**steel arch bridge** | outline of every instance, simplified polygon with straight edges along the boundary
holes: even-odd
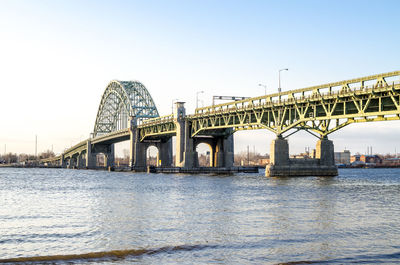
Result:
[[[278,136],[271,144],[271,161],[266,176],[296,176],[300,175],[331,176],[337,175],[337,169],[334,163],[334,151],[333,142],[326,136],[352,123],[400,120],[400,70],[300,89],[293,90],[237,101],[204,107],[196,109],[194,114],[186,114],[184,102],[177,102],[173,114],[160,117],[152,98],[147,90],[139,81],[111,81],[106,88],[101,99],[96,119],[93,136],[64,151],[60,156],[40,161],[44,163],[54,163],[58,161],[62,167],[77,167],[96,168],[96,155],[103,154],[106,168],[114,165],[114,144],[126,140],[130,140],[130,153],[129,164],[132,169],[144,169],[146,165],[146,151],[148,146],[155,143],[159,144],[160,165],[167,167],[172,166],[172,137],[176,135],[175,154],[175,167],[186,169],[198,167],[195,148],[198,143],[212,140],[213,167],[233,167],[233,132],[240,130],[268,129]],[[315,155],[311,160],[302,160],[289,158],[289,146],[286,138],[300,130],[304,130],[318,138]],[[130,122],[132,116],[136,122]]]
[[[113,80],[108,85],[103,93],[96,117],[96,120],[93,132],[93,137],[95,137],[130,127],[128,119],[132,116],[136,117],[137,121],[140,125],[144,119],[160,117],[155,104],[150,94],[144,85],[137,81],[123,81]]]

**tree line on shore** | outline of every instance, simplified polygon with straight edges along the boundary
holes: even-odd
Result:
[[[38,160],[52,157],[56,156],[54,152],[50,150],[45,151],[40,153],[36,156],[32,154],[27,154],[23,153],[19,154],[13,153],[12,152],[1,155],[0,156],[0,164],[7,164],[24,163],[37,162]]]

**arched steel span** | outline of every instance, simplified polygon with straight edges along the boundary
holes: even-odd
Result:
[[[127,128],[129,124],[129,116],[136,116],[139,124],[144,119],[159,117],[159,114],[151,95],[143,84],[137,81],[123,81],[113,80],[108,85],[103,93],[96,118],[93,134],[94,137],[105,134],[122,129]]]

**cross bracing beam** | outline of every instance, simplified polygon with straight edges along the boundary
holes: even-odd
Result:
[[[186,121],[190,125],[192,137],[203,135],[220,135],[242,130],[267,129],[277,134],[286,137],[300,130],[304,130],[318,137],[323,137],[352,123],[396,120],[400,120],[400,71],[381,74],[279,93],[201,108],[197,108],[195,114],[186,116]],[[176,118],[171,115],[159,117],[150,95],[139,82],[112,81],[103,95],[96,120],[94,139],[90,139],[96,143],[115,142],[128,137],[130,133],[128,126],[130,116],[140,115],[138,120],[142,119],[137,126],[139,130],[140,140],[149,140],[176,135]],[[64,157],[73,156],[85,150],[88,142],[84,141],[64,151]],[[125,109],[130,103],[131,109]],[[230,127],[234,130],[225,130]],[[54,161],[60,157],[48,161]]]
[[[174,120],[174,116],[172,115],[166,115],[168,116],[164,116],[147,120],[137,127],[140,129],[140,140],[143,141],[144,139],[159,136],[169,136],[176,135],[176,126]]]
[[[259,97],[196,109],[196,114],[187,117],[192,123],[192,135],[205,134],[210,130],[232,128],[236,131],[241,130],[258,129],[265,128],[279,135],[286,133],[292,129],[297,130],[301,129],[317,133],[323,137],[351,123],[372,121],[395,120],[400,119],[400,71],[394,72],[343,81]],[[390,84],[389,79],[393,80]]]
[[[139,124],[145,119],[157,117],[159,116],[158,111],[150,94],[143,84],[137,81],[120,81],[114,80],[109,83],[104,92],[100,103],[95,123],[93,135],[95,136],[106,134],[124,129],[129,127],[129,119],[131,116],[135,116]]]

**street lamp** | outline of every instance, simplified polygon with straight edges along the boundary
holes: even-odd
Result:
[[[204,93],[204,91],[198,91],[200,92],[196,92],[196,110],[198,107],[198,95]]]
[[[288,71],[288,68],[284,68],[286,69],[280,69],[279,72],[279,84],[278,91],[280,94],[281,90],[281,82],[280,75],[281,71]]]
[[[264,95],[266,95],[267,86],[263,84],[259,83],[261,84],[257,84],[260,86],[264,88],[264,93],[265,91]]]

